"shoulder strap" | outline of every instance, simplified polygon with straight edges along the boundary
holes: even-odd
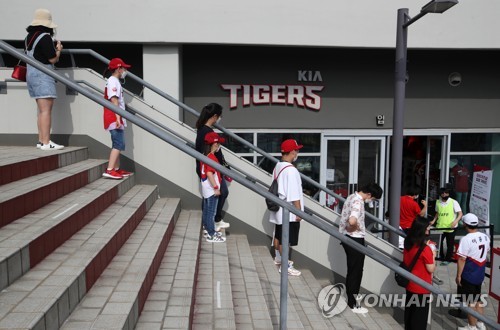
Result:
[[[48,33],[41,33],[35,40],[35,41],[33,45],[32,50],[34,50],[36,46],[41,39],[44,35],[48,35]]]
[[[288,167],[294,166],[292,165],[288,165],[284,167],[279,171],[279,172],[277,176],[274,178],[277,179],[278,178],[282,171]]]
[[[423,250],[425,247],[425,245],[422,245],[419,249],[417,253],[413,259],[412,262],[409,267],[409,271],[411,272],[411,271],[415,265],[419,257],[423,251]]]
[[[27,41],[27,37],[25,40],[25,50],[27,50],[27,49],[31,44],[36,36],[41,32],[39,31],[37,31],[37,33],[36,31],[30,40],[28,44]]]

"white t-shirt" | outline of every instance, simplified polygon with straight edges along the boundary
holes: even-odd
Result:
[[[112,97],[117,97],[119,106],[121,109],[125,110],[125,104],[123,96],[123,89],[119,79],[114,76],[110,76],[107,81],[106,86],[106,90],[107,94],[106,96],[107,100],[111,100]],[[111,123],[107,130],[112,130],[116,129],[116,122],[112,122],[114,123]],[[122,129],[127,126],[126,119],[122,117],[123,125],[121,128]]]
[[[284,167],[289,166],[284,169],[278,177],[278,190],[279,198],[288,202],[293,206],[292,201],[300,201],[301,211],[304,211],[304,204],[302,186],[302,181],[298,170],[288,162],[278,162],[273,172],[273,179]],[[283,209],[280,207],[277,212],[270,212],[270,222],[277,224],[282,224]],[[290,212],[290,222],[296,222],[296,215]]]
[[[486,263],[490,248],[490,241],[489,236],[481,232],[472,232],[474,233],[469,233],[461,239],[458,247],[457,254],[462,257],[466,258],[465,265],[462,274],[462,278],[473,284],[481,284],[484,279],[484,275]]]

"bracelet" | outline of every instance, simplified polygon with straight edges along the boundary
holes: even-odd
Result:
[[[216,190],[220,188],[218,186],[214,186],[213,189]]]

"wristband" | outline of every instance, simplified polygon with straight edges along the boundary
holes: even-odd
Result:
[[[213,189],[216,190],[220,188],[218,186],[214,186]]]

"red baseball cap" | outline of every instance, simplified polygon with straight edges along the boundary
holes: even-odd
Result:
[[[210,132],[206,134],[204,140],[206,144],[220,143],[224,143],[226,139],[220,136],[215,132]]]
[[[294,150],[298,150],[302,148],[303,146],[304,145],[299,145],[295,139],[288,139],[284,141],[283,141],[281,145],[281,151],[282,153],[286,153],[290,152]]]
[[[114,58],[110,60],[108,67],[108,69],[112,70],[116,69],[120,67],[129,68],[132,66],[127,64],[120,58]]]

